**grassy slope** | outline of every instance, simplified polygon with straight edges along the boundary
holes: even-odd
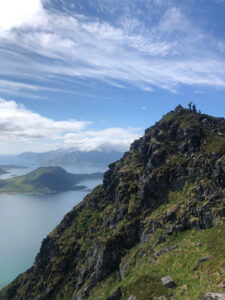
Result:
[[[91,295],[88,299],[93,300],[99,299],[104,300],[118,287],[121,287],[124,296],[120,299],[128,299],[130,295],[135,295],[138,300],[158,299],[159,296],[164,296],[166,300],[169,294],[173,294],[173,299],[199,299],[204,294],[211,291],[218,292],[223,292],[224,290],[219,284],[225,281],[225,274],[220,274],[225,265],[225,224],[219,221],[216,226],[210,229],[204,230],[190,230],[180,233],[175,234],[166,237],[166,242],[157,245],[158,238],[164,233],[164,229],[157,229],[155,233],[151,236],[145,244],[137,243],[135,247],[124,256],[120,266],[128,265],[125,272],[125,277],[122,283],[119,272],[114,273],[95,287]],[[171,202],[161,206],[145,221],[146,223],[155,218],[160,219],[164,213],[175,208],[182,210],[182,204],[190,200],[184,196],[187,195],[187,188],[182,192],[171,193]],[[161,283],[160,278],[169,275],[175,280],[177,286],[171,289],[165,288]],[[155,253],[161,249],[171,247],[176,245],[178,247],[174,250],[168,251],[156,258]],[[198,271],[193,271],[199,259],[210,255],[211,259],[201,264]]]
[[[211,229],[203,230],[190,230],[167,237],[167,242],[157,245],[158,237],[163,233],[164,229],[158,229],[145,244],[139,243],[134,247],[124,256],[120,266],[128,264],[125,274],[125,277],[122,283],[119,271],[115,272],[104,281],[100,282],[92,291],[88,299],[93,300],[99,299],[104,300],[118,287],[121,287],[123,294],[122,299],[127,299],[132,295],[136,296],[136,300],[141,300],[158,299],[159,296],[164,296],[166,300],[170,294],[173,294],[173,299],[198,299],[207,292],[213,291],[224,292],[224,289],[220,285],[221,282],[225,282],[225,273],[220,273],[225,266],[225,224],[219,221],[217,225]],[[163,204],[151,214],[151,216],[144,221],[148,223],[150,219],[161,219],[165,213],[175,209],[181,214],[187,203],[191,203],[193,195],[191,191],[195,189],[195,185],[189,186],[187,184],[181,192],[170,192],[170,203]],[[204,152],[209,155],[215,153],[225,153],[225,139],[210,132],[210,130],[204,130],[205,141]],[[189,126],[199,128],[199,124],[198,115],[191,113],[185,116],[177,114],[176,112],[171,112],[164,117],[160,122],[172,120],[182,128]],[[168,157],[166,161],[156,172],[163,175],[166,169],[171,169],[185,161],[181,156],[175,154]],[[125,165],[120,171],[139,172],[143,171],[134,158],[138,154],[134,152],[133,160],[125,163]],[[175,280],[177,286],[171,289],[165,288],[161,283],[160,278],[169,275]],[[166,252],[155,260],[155,253],[162,248],[167,248],[178,244],[178,249]],[[213,258],[201,264],[197,271],[193,270],[199,259],[205,256],[210,256]],[[111,231],[116,232],[128,221],[124,219]],[[130,210],[136,210],[134,198],[130,197],[129,204]],[[111,232],[107,232],[107,237],[115,235]],[[222,156],[222,160],[225,161],[225,156]],[[206,118],[212,118],[206,115]],[[224,125],[222,130],[225,131]],[[197,246],[200,242],[201,246]]]

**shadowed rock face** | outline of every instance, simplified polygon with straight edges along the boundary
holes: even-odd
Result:
[[[190,230],[203,230],[211,228],[216,224],[224,222],[225,214],[224,204],[225,200],[225,120],[221,118],[214,118],[179,107],[166,115],[154,126],[146,130],[144,136],[132,144],[129,152],[125,153],[122,159],[110,165],[104,176],[103,185],[98,186],[81,203],[68,213],[52,233],[43,241],[42,246],[33,266],[25,273],[21,275],[0,293],[0,299],[13,299],[17,300],[36,299],[95,299],[93,293],[97,290],[101,294],[101,283],[109,280],[108,285],[112,284],[112,293],[109,297],[113,297],[113,291],[119,291],[115,296],[119,299],[127,299],[131,296],[138,300],[146,299],[133,293],[129,295],[129,288],[122,287],[117,290],[109,279],[117,273],[121,276],[119,280],[125,281],[127,277],[132,270],[131,255],[135,249],[143,249],[132,259],[136,262],[153,254],[148,264],[151,264],[180,247],[163,247],[166,251],[157,252],[159,245],[164,243],[172,237]],[[160,291],[156,289],[147,296],[157,295],[162,292],[166,294],[168,289]],[[175,195],[182,195],[178,200],[174,201]],[[107,296],[99,296],[100,300]],[[194,265],[190,272],[193,272]]]

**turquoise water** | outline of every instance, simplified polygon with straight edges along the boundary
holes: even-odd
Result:
[[[25,271],[32,266],[36,255],[40,248],[42,240],[45,238],[48,233],[52,231],[55,227],[62,219],[64,215],[83,199],[87,192],[74,191],[70,191],[54,195],[37,196],[23,195],[14,195],[0,194],[0,278],[0,289],[14,279],[16,276]],[[81,183],[85,185],[90,189],[100,183],[99,179],[91,181],[85,181]]]

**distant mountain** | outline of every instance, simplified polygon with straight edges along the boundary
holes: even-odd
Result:
[[[81,174],[73,174],[66,172],[63,168],[59,167],[41,167],[25,175],[17,177],[4,180],[0,180],[0,192],[17,193],[42,194],[48,194],[66,191],[71,190],[84,190],[86,187],[82,185],[78,185],[81,181],[94,179],[98,179],[103,177],[103,173]]]
[[[56,165],[62,166],[63,165],[89,166],[107,166],[111,163],[121,158],[123,154],[122,152],[114,151],[106,152],[94,151],[84,152],[78,151],[73,148],[71,149],[61,149],[42,153],[26,152],[21,154],[17,156],[18,158],[33,161],[43,166]]]

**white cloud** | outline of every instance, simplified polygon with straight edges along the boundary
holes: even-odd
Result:
[[[24,106],[13,101],[9,101],[0,98],[0,134],[1,153],[15,153],[27,151],[45,151],[65,147],[74,147],[79,150],[84,151],[98,150],[100,151],[104,150],[109,151],[113,150],[124,151],[129,149],[129,146],[132,141],[140,136],[140,130],[133,128],[124,129],[122,128],[110,128],[98,131],[85,130],[87,126],[92,123],[88,121],[83,121],[69,120],[57,121],[41,116],[41,115],[29,110]]]
[[[22,141],[26,141],[34,139],[58,139],[62,138],[65,133],[70,132],[74,132],[79,131],[86,127],[91,122],[77,121],[73,120],[63,121],[56,121],[42,116],[25,108],[22,104],[18,104],[14,101],[7,101],[0,98],[0,129],[1,133],[0,140],[3,141],[16,141],[20,140]]]
[[[24,25],[30,25],[35,26],[40,25],[43,20],[43,16],[44,12],[41,0],[4,0],[0,1],[0,31],[8,31],[12,29],[13,28]]]
[[[140,137],[140,129],[130,128],[126,129],[120,128],[108,128],[108,129],[96,131],[84,131],[79,133],[71,134],[66,134],[65,139],[65,144],[68,147],[74,147],[82,151],[90,151],[94,150],[103,151],[113,150],[122,151],[127,151],[131,143],[136,139]]]

